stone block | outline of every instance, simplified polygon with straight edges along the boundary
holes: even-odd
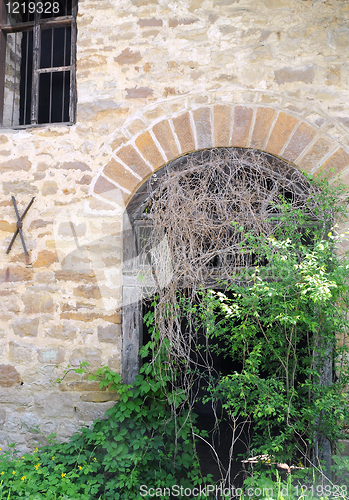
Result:
[[[53,264],[58,261],[58,258],[56,252],[52,252],[48,250],[43,250],[39,252],[33,264],[34,268],[39,268],[43,267],[47,268],[51,266]]]
[[[48,393],[47,392],[35,395],[35,399],[37,406],[45,411],[46,415],[46,419],[52,419],[53,417],[64,418],[74,418],[75,414],[74,407],[76,407],[76,396],[72,394],[65,392],[64,393],[52,392]]]
[[[25,306],[25,314],[35,314],[50,313],[54,312],[54,303],[52,297],[49,293],[41,293],[43,294],[28,292],[21,297],[23,301]]]
[[[152,88],[146,87],[135,87],[133,88],[126,88],[126,99],[131,99],[146,98],[152,96],[153,92]]]
[[[285,83],[295,82],[297,81],[307,83],[312,83],[315,77],[315,70],[313,66],[306,66],[308,67],[299,68],[285,67],[274,71],[275,79],[278,84],[281,85]]]
[[[28,172],[29,171],[31,167],[31,163],[28,159],[28,157],[20,157],[15,159],[9,160],[5,162],[0,163],[0,170],[1,172],[14,171],[24,171]]]
[[[52,346],[50,347],[46,347],[42,349],[37,350],[38,354],[38,358],[39,362],[43,363],[54,364],[59,364],[64,362],[65,356],[66,351],[63,349],[57,346]]]
[[[83,362],[89,362],[89,367],[93,369],[101,367],[101,350],[91,347],[83,347],[78,349],[73,350],[69,359],[69,364],[73,366],[79,366]]]
[[[118,344],[121,337],[121,325],[116,324],[114,325],[109,325],[104,327],[100,326],[98,326],[98,340],[101,342],[105,342],[114,344]]]
[[[140,61],[142,57],[139,51],[135,51],[135,52],[131,51],[129,48],[125,48],[117,57],[114,57],[114,61],[121,65],[130,64],[135,64]]]
[[[249,143],[249,137],[253,114],[253,109],[243,106],[236,106],[234,110],[234,115],[233,130],[231,144],[234,147],[248,147]]]
[[[5,269],[0,270],[0,282],[21,282],[25,281],[27,282],[32,280],[33,274],[33,269],[24,267],[16,266],[9,266]]]
[[[319,136],[314,143],[298,163],[301,168],[309,172],[316,167],[319,166],[320,162],[325,155],[334,147],[335,143],[326,137],[324,136]]]
[[[9,359],[13,362],[19,364],[23,363],[32,362],[34,358],[34,353],[35,349],[34,346],[23,342],[9,341]]]
[[[17,227],[15,223],[9,223],[8,221],[4,220],[0,220],[0,231],[8,232],[13,233],[15,232]]]
[[[164,120],[154,125],[152,130],[160,144],[168,160],[171,160],[179,155],[179,151],[168,120]]]
[[[272,130],[266,147],[266,151],[272,154],[279,155],[284,147],[286,142],[294,129],[299,120],[292,116],[282,112],[280,112],[276,122]]]
[[[209,148],[213,146],[212,134],[211,123],[211,109],[207,107],[203,107],[193,111],[193,116],[196,130],[197,148],[200,149]]]
[[[57,339],[66,340],[74,340],[78,335],[79,330],[68,322],[63,322],[58,324],[50,326],[44,333],[45,336]]]
[[[327,159],[321,167],[321,172],[332,174],[330,175],[332,176],[336,175],[349,166],[349,154],[341,147]],[[320,171],[315,173],[317,174],[320,173]]]
[[[161,167],[165,162],[165,161],[157,147],[149,131],[147,131],[136,138],[135,143],[138,149],[141,153],[144,158],[152,165],[154,169]]]
[[[126,206],[124,201],[127,193],[120,188],[108,181],[104,176],[100,175],[98,178],[96,183],[94,187],[94,192],[113,202],[121,206]]]
[[[232,109],[230,106],[220,105],[215,105],[213,109],[214,136],[214,147],[228,147],[230,143],[230,139],[232,119]]]
[[[132,192],[136,187],[139,183],[139,179],[137,178],[120,163],[113,158],[112,158],[104,168],[103,172],[105,176],[113,180],[123,187]]]
[[[71,222],[63,222],[59,224],[58,231],[58,235],[60,236],[74,238],[84,236],[86,233],[86,224],[84,223],[78,224],[74,224],[74,223],[70,221]]]
[[[42,188],[42,195],[45,196],[53,195],[57,193],[58,189],[58,184],[54,181],[45,181]]]
[[[99,286],[97,285],[79,285],[78,287],[74,289],[74,295],[78,297],[81,297],[89,299],[94,299],[98,300],[102,297]],[[103,261],[105,260],[104,258]]]
[[[317,133],[315,129],[314,129],[306,123],[302,122],[293,135],[290,141],[282,155],[286,159],[292,162],[296,160],[315,137]]]
[[[119,355],[114,355],[108,359],[108,367],[112,370],[117,373],[121,373],[121,356]]]
[[[147,176],[151,173],[151,169],[144,161],[132,145],[128,145],[123,147],[116,153],[119,158],[130,168],[142,178]]]
[[[177,117],[173,118],[172,122],[181,147],[181,153],[186,153],[195,150],[195,145],[194,136],[191,125],[190,121],[190,117],[188,112],[187,112]]]
[[[276,112],[274,109],[267,107],[258,107],[256,113],[256,117],[251,139],[251,147],[263,150],[269,134],[270,129],[276,114]]]
[[[75,161],[73,162],[65,162],[59,165],[58,168],[60,169],[71,170],[90,171],[91,171],[91,169],[87,164],[82,162]]]
[[[20,421],[23,429],[29,431],[37,431],[40,423],[40,421],[35,413],[31,412],[26,412],[21,416]]]
[[[16,370],[14,366],[5,364],[0,364],[0,386],[3,387],[11,387],[16,385],[20,385],[21,379],[19,372]]]
[[[92,402],[99,403],[111,401],[116,401],[119,399],[119,395],[117,392],[101,391],[92,391],[81,395],[81,401],[86,402]]]
[[[91,422],[95,420],[105,418],[105,412],[115,404],[115,401],[103,402],[96,403],[90,402],[85,402],[81,401],[76,404],[76,408],[77,416],[80,421],[87,422]]]
[[[32,319],[26,318],[20,318],[15,321],[12,325],[13,330],[15,335],[22,337],[26,336],[35,337],[38,335],[38,328],[40,323],[40,319],[41,318],[37,317]]]

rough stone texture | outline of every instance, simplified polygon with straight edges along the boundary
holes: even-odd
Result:
[[[2,250],[0,254],[0,365],[11,366],[20,374],[23,386],[0,387],[0,442],[17,441],[23,452],[53,431],[64,440],[85,421],[90,423],[96,415],[102,416],[109,404],[93,383],[78,377],[51,388],[51,381],[63,374],[53,367],[57,361],[63,366],[89,357],[96,367],[101,362],[121,372],[121,278],[123,214],[129,198],[152,172],[174,158],[198,148],[236,146],[267,149],[315,175],[322,170],[332,175],[341,171],[343,181],[349,185],[349,72],[347,63],[349,8],[344,1],[261,0],[258,4],[251,0],[179,0],[170,5],[164,0],[86,0],[79,2],[77,57],[77,121],[71,126],[54,124],[18,130],[2,129],[0,136],[0,231]],[[16,197],[21,214],[34,195],[35,201],[24,220],[23,232],[29,251],[27,260],[18,236],[10,253],[5,252],[17,225],[11,195]],[[38,435],[30,432],[37,424],[40,428]]]
[[[181,147],[181,152],[184,153],[189,152],[195,150],[195,144],[194,137],[192,129],[190,122],[190,118],[188,113],[184,114],[172,119],[175,130],[177,136]]]
[[[298,121],[296,118],[285,113],[281,112],[278,117],[276,122],[271,132],[266,148],[267,151],[272,154],[279,155],[285,145],[286,142],[292,132]]]
[[[104,342],[116,344],[118,343],[120,336],[120,325],[109,325],[111,326],[101,327],[103,326],[98,326],[98,338],[100,342]]]
[[[131,191],[136,187],[139,182],[139,180],[119,162],[112,158],[105,167],[103,171],[105,175],[113,180],[123,187],[130,191]]]
[[[142,177],[149,174],[151,171],[150,167],[146,164],[137,151],[130,145],[122,148],[117,152],[117,156],[136,173]]]
[[[231,131],[232,113],[232,108],[229,106],[220,105],[216,105],[213,112],[214,130],[214,145],[217,147],[223,147],[229,145]]]
[[[156,124],[152,129],[155,135],[168,159],[171,159],[177,156],[179,152],[172,130],[168,121],[166,120]]]
[[[0,364],[0,386],[3,387],[11,387],[20,384],[21,378],[19,373],[12,365]],[[0,422],[4,423],[3,422],[1,416],[2,418],[2,412],[0,415]]]
[[[145,133],[139,136],[135,141],[136,146],[141,153],[144,158],[154,167],[152,168],[158,168],[164,164],[164,160],[162,156],[154,142],[149,132],[145,132]]]
[[[193,116],[196,128],[196,140],[197,148],[201,149],[213,147],[212,135],[211,124],[211,112],[210,108],[201,108],[193,111]]]
[[[15,335],[22,337],[28,336],[32,337],[36,337],[38,334],[38,328],[40,323],[40,319],[41,318],[37,317],[32,319],[26,318],[20,318],[13,323],[12,326]]]
[[[316,135],[316,130],[311,127],[304,122],[300,124],[300,125],[295,132],[283,153],[283,157],[288,160],[293,162],[300,156],[303,151],[310,143],[314,139]]]
[[[261,107],[257,109],[255,122],[252,134],[250,147],[257,149],[264,149],[270,130],[272,124],[276,113],[274,109],[266,107]]]
[[[231,145],[235,147],[247,147],[249,142],[249,136],[252,120],[253,113],[253,109],[242,106],[236,106],[234,110],[234,114],[233,131],[232,136]]]

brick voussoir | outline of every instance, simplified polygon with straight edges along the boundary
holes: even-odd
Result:
[[[211,120],[211,109],[208,107],[200,107],[202,108],[195,109],[192,113],[195,125],[196,130],[197,148],[201,149],[213,147],[212,135]]]
[[[231,131],[232,113],[232,106],[226,105],[216,104],[213,109],[213,117],[214,139],[214,147],[227,147],[229,144]]]
[[[186,112],[172,119],[175,131],[181,147],[181,154],[196,150],[195,146],[194,135],[190,121],[190,117],[188,112]]]
[[[281,111],[274,126],[272,130],[265,150],[271,154],[279,155],[285,146],[286,143],[298,122],[299,122],[299,119],[293,116]]]
[[[139,179],[137,178],[129,171],[119,162],[112,157],[103,170],[103,174],[107,177],[114,181],[129,191],[132,192],[139,183]]]
[[[135,145],[140,152],[143,157],[151,164],[154,169],[161,167],[165,162],[164,158],[156,145],[149,131],[146,131],[137,137],[135,141]]]
[[[155,124],[152,129],[153,132],[164,152],[166,156],[168,161],[169,161],[177,157],[180,153],[175,140],[169,121],[167,119],[162,121]]]

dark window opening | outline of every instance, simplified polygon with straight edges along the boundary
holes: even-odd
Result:
[[[18,127],[38,124],[61,123],[74,123],[75,117],[76,86],[75,81],[75,61],[77,0],[55,0],[51,2],[39,1],[16,2],[12,0],[0,0],[0,127]]]

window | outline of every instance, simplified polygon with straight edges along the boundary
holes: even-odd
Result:
[[[24,127],[29,125],[55,123],[73,123],[75,119],[76,86],[75,81],[75,65],[77,0],[40,0],[28,1],[1,0],[0,23],[0,126],[5,127]]]

